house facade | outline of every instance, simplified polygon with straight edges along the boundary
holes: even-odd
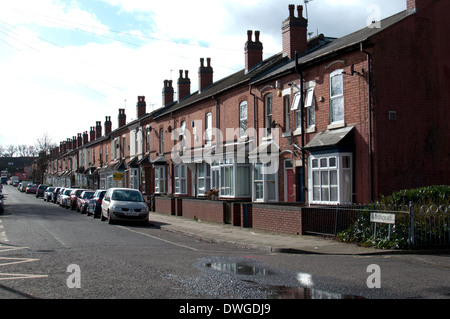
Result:
[[[449,100],[450,64],[448,58],[450,39],[445,19],[450,12],[450,4],[444,0],[407,0],[407,10],[336,40],[322,35],[309,39],[302,6],[289,5],[286,20],[281,22],[282,52],[264,60],[260,31],[248,31],[244,51],[245,69],[214,82],[214,59],[201,57],[198,72],[199,91],[191,92],[190,70],[181,70],[176,84],[168,80],[162,81],[162,109],[146,113],[145,97],[138,96],[136,107],[137,119],[127,124],[124,110],[119,110],[118,129],[111,131],[110,117],[106,118],[104,135],[99,121],[92,130],[89,142],[86,133],[78,136],[76,144],[68,141],[55,151],[47,179],[66,183],[68,174],[78,174],[70,186],[100,188],[119,186],[138,188],[146,195],[171,195],[181,198],[212,198],[259,203],[276,203],[316,205],[366,203],[397,190],[449,182],[450,171]]]

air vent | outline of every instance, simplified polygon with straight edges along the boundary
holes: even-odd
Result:
[[[397,112],[395,111],[389,111],[389,116],[388,114],[389,120],[394,121],[397,119]]]

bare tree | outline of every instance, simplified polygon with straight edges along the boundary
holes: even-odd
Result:
[[[38,154],[38,158],[36,162],[36,169],[34,179],[42,184],[44,181],[44,177],[47,170],[48,166],[51,156],[51,151],[56,145],[49,137],[46,132],[44,135],[36,140],[35,147],[33,147],[35,154]]]
[[[17,148],[16,146],[11,144],[11,145],[6,146],[5,152],[5,156],[9,157],[13,157],[16,153],[17,152]]]

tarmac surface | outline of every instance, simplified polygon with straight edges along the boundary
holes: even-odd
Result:
[[[345,255],[381,254],[406,252],[398,250],[386,250],[362,247],[349,243],[341,243],[333,239],[329,239],[318,236],[292,235],[275,233],[225,224],[221,224],[195,220],[186,218],[181,216],[176,216],[154,212],[151,212],[149,218],[150,224],[163,230],[180,233],[201,239],[207,241],[232,244],[245,248],[256,249],[269,252],[290,253]]]

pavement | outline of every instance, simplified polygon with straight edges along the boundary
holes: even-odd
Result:
[[[400,253],[406,251],[394,250],[386,250],[362,247],[349,243],[341,243],[333,239],[329,239],[317,236],[293,235],[275,233],[225,224],[221,224],[195,220],[186,218],[181,216],[175,216],[151,211],[149,219],[152,225],[163,230],[180,233],[206,241],[232,244],[240,247],[260,250],[269,252],[286,253],[320,254],[339,255],[362,255],[394,253]]]

